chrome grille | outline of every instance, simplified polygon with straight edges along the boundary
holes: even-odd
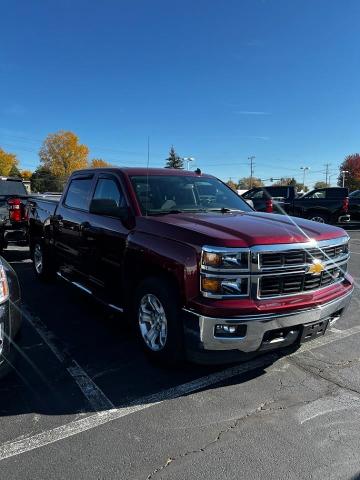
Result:
[[[342,269],[335,267],[329,269],[318,276],[314,276],[311,274],[292,274],[280,276],[273,276],[271,275],[262,277],[260,280],[259,295],[262,297],[269,297],[283,295],[291,295],[300,293],[304,293],[336,283],[344,279],[345,273]]]
[[[289,245],[281,251],[281,246],[274,247],[275,251],[271,251],[271,247],[266,252],[259,248],[257,260],[258,270],[258,277],[257,298],[266,298],[300,294],[314,291],[345,280],[349,252],[347,238],[342,238],[340,244],[336,244],[336,239],[333,246],[330,241],[324,242],[320,242],[315,248],[312,244],[310,248],[305,244],[302,249],[296,248]],[[309,273],[309,267],[320,260],[324,268],[321,274]],[[325,244],[321,247],[321,243]]]
[[[316,259],[325,261],[343,256],[347,256],[348,252],[348,247],[346,243],[342,245],[338,245],[322,248],[324,249],[316,248],[312,248],[300,250],[295,249],[284,252],[267,252],[259,254],[259,264],[260,268],[273,268],[277,267],[280,268],[290,266],[295,266],[312,263],[312,261]]]

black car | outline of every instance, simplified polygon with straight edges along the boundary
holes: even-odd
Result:
[[[15,355],[15,350],[13,342],[20,329],[22,319],[21,310],[21,296],[19,283],[16,273],[3,257],[0,257],[0,378],[6,375],[12,368]]]
[[[360,221],[360,190],[357,190],[350,193],[349,198],[349,212],[351,217],[351,221],[355,221],[356,222]]]
[[[243,194],[243,198],[247,201],[252,201],[255,210],[271,213],[281,213],[304,218],[322,223],[345,224],[350,222],[348,188],[331,187],[320,189],[316,189],[300,197],[293,186],[266,186],[254,188]]]

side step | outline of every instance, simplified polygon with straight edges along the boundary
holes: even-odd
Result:
[[[106,306],[119,312],[123,313],[124,309],[116,305],[105,302],[95,295],[94,295],[92,291],[78,282],[72,281],[65,277],[60,271],[56,272],[57,276],[68,283],[69,283],[76,287],[95,298],[96,300]]]

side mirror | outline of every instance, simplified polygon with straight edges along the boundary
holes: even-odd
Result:
[[[118,207],[115,201],[110,199],[93,199],[90,204],[89,213],[105,216],[115,217],[120,219],[124,221],[128,220],[130,215],[129,208],[127,207]]]

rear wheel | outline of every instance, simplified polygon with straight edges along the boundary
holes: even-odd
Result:
[[[55,270],[50,259],[48,254],[44,248],[43,242],[37,241],[32,246],[32,255],[33,265],[35,273],[39,279],[44,280],[52,280],[55,276]]]
[[[329,222],[329,220],[328,216],[322,213],[316,213],[316,212],[308,216],[308,218],[309,220],[324,224]]]
[[[183,358],[183,327],[180,316],[180,310],[178,298],[172,285],[167,281],[161,278],[153,277],[145,280],[139,287],[136,293],[133,312],[133,316],[137,329],[139,339],[147,355],[156,360],[169,364],[179,363]]]

